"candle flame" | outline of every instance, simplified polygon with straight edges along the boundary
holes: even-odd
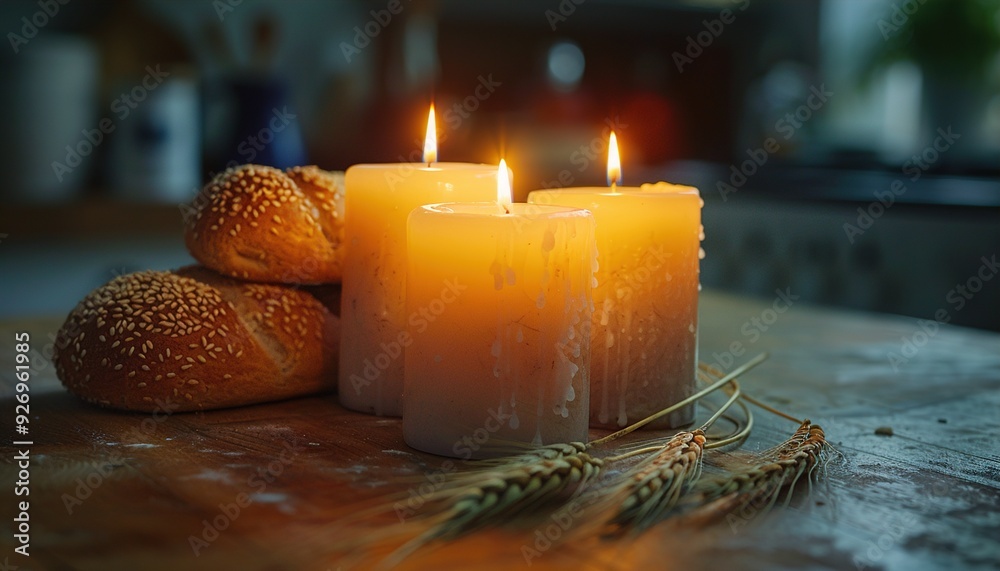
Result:
[[[512,198],[511,187],[508,169],[505,160],[501,159],[498,169],[497,182],[497,202],[505,211],[509,213],[509,206],[512,202]]]
[[[607,178],[609,186],[613,187],[622,182],[621,164],[616,134],[612,131],[610,135],[609,146],[607,169]]]
[[[431,103],[427,124],[425,140],[423,150],[423,161],[429,164],[437,161],[437,142],[436,125],[434,105]]]

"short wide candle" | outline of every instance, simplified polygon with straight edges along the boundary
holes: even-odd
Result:
[[[603,427],[623,427],[671,405],[693,393],[697,359],[697,321],[701,199],[696,188],[659,183],[638,188],[571,188],[534,191],[529,194],[529,203],[570,206],[589,209],[596,219],[599,269],[594,293],[595,309],[592,332],[591,425]],[[693,405],[654,422],[651,427],[672,428],[689,424],[693,419]]]
[[[406,349],[403,431],[406,443],[417,449],[441,455],[465,458],[490,456],[512,441],[537,445],[587,440],[589,408],[589,329],[593,308],[592,292],[595,258],[593,217],[587,211],[561,207],[508,204],[509,213],[496,203],[427,205],[414,211],[409,218],[406,310],[412,344]]]
[[[412,209],[425,204],[453,201],[484,201],[496,199],[497,166],[462,163],[355,164],[346,171],[345,218],[345,238],[347,246],[342,287],[341,347],[339,371],[339,397],[342,405],[352,410],[390,416],[400,416],[402,411],[403,353],[409,341],[405,334],[409,314],[403,310],[406,266],[406,220]]]

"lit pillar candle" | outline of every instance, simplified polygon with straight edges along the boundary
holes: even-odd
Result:
[[[342,405],[353,410],[390,416],[400,416],[402,411],[403,353],[410,340],[406,333],[407,315],[404,310],[406,259],[406,222],[408,214],[419,205],[455,201],[489,201],[495,198],[497,174],[496,166],[462,163],[438,163],[434,114],[431,106],[424,148],[424,163],[372,164],[354,165],[347,170],[345,184],[345,239],[347,244],[342,291],[342,336],[339,371],[339,397]]]
[[[591,425],[605,427],[623,427],[685,398],[693,392],[697,354],[697,317],[702,201],[696,188],[661,183],[630,187],[618,187],[621,172],[616,136],[612,133],[609,149],[608,177],[611,188],[602,187],[541,190],[530,193],[529,203],[562,205],[589,209],[595,217],[599,268],[594,292],[595,310],[592,330]],[[693,420],[693,405],[672,414],[652,425],[660,428],[684,426]]]
[[[536,445],[587,440],[589,409],[589,327],[593,310],[592,291],[595,265],[594,222],[590,212],[566,207],[511,204],[505,164],[501,161],[497,202],[424,205],[408,217],[407,315],[418,316],[409,321],[412,343],[406,352],[403,430],[405,441],[415,449],[462,458],[489,456],[505,443],[518,442]]]

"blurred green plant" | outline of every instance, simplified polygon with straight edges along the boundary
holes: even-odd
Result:
[[[883,40],[876,45],[867,70],[868,79],[877,71],[897,61],[909,60],[918,65],[925,74],[935,79],[969,84],[984,82],[1000,48],[1000,0],[896,0],[891,4],[889,13],[877,22]]]

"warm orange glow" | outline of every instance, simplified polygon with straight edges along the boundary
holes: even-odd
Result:
[[[503,206],[505,210],[510,210],[507,208],[512,202],[512,193],[508,169],[505,160],[501,159],[498,169],[497,184],[497,201],[499,205]]]
[[[621,169],[621,164],[616,134],[612,131],[610,135],[608,158],[607,175],[608,184],[613,187],[621,183],[622,178]]]
[[[426,134],[423,151],[423,161],[429,164],[437,161],[437,144],[436,125],[434,105],[431,103],[427,124]]]

